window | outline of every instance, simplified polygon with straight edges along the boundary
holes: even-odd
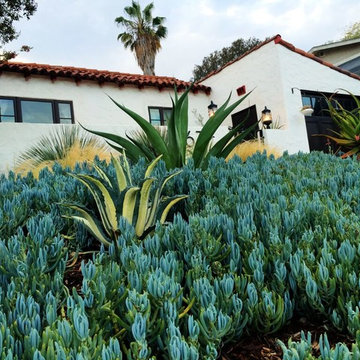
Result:
[[[160,107],[149,107],[149,115],[150,123],[155,126],[162,126],[166,125],[167,122],[170,117],[172,112],[172,108]]]
[[[332,95],[324,92],[324,94],[320,93],[313,92],[307,91],[301,91],[303,106],[307,105],[311,106],[314,110],[312,116],[329,117],[329,111],[328,107],[327,102],[324,96],[328,98]],[[338,102],[345,110],[353,110],[356,106],[356,102],[352,97],[348,95],[337,94],[334,96],[332,96],[333,101],[331,102],[336,109]]]
[[[50,100],[38,99],[18,98],[14,97],[8,98],[4,97],[0,97],[0,122],[13,122],[36,123],[51,124],[55,123],[66,124],[70,124],[74,123],[74,117],[72,103],[71,101],[66,101]]]
[[[15,111],[14,104],[13,100],[7,99],[0,99],[0,122],[15,122]]]

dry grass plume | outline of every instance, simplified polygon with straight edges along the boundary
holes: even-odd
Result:
[[[257,140],[249,140],[251,141],[246,141],[236,146],[228,156],[227,155],[226,161],[230,160],[230,159],[236,155],[240,157],[242,161],[246,161],[247,158],[253,155],[258,152],[262,154],[265,150],[268,157],[272,155],[276,158],[280,157],[282,154],[280,150],[275,147],[267,145]]]

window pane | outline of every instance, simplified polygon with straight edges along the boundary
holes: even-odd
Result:
[[[0,116],[4,116],[5,115],[14,117],[14,104],[13,100],[9,99],[0,99]]]
[[[9,99],[0,99],[0,122],[15,122],[14,102],[13,100]]]
[[[150,122],[155,126],[157,126],[161,125],[160,116],[160,110],[158,109],[150,109]]]
[[[172,109],[163,109],[164,123],[165,126],[167,122],[170,118],[172,113]]]
[[[71,106],[67,103],[57,103],[59,114],[59,119],[61,124],[72,124]]]
[[[70,104],[64,103],[58,103],[59,113],[60,120],[61,119],[71,119],[71,111]]]
[[[310,97],[306,96],[303,96],[302,99],[303,105],[306,106],[312,106]]]
[[[53,123],[53,115],[52,104],[49,102],[27,101],[23,100],[21,101],[22,119],[24,123]]]
[[[0,122],[6,123],[7,122],[11,122],[11,123],[15,122],[15,117],[13,116],[0,116]]]

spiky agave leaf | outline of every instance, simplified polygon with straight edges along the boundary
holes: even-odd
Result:
[[[161,154],[149,164],[145,172],[145,178],[138,187],[131,185],[131,177],[129,165],[125,156],[122,157],[123,163],[118,159],[112,156],[112,162],[115,169],[116,179],[112,179],[99,167],[95,168],[100,178],[96,178],[92,176],[83,174],[68,174],[78,180],[88,188],[96,203],[98,212],[100,215],[102,227],[95,220],[85,209],[82,209],[76,205],[66,206],[76,210],[80,209],[81,216],[73,216],[73,218],[85,224],[87,228],[91,230],[92,234],[103,243],[109,242],[103,233],[102,228],[110,239],[115,240],[119,234],[119,229],[118,218],[123,217],[131,224],[135,227],[136,237],[141,238],[151,231],[157,219],[161,219],[164,222],[169,211],[174,204],[184,198],[184,196],[176,197],[163,201],[161,197],[161,192],[166,182],[178,174],[178,172],[169,175],[162,180],[155,190],[155,195],[152,200],[150,198],[152,186],[156,180],[154,177],[150,177],[162,156]],[[161,211],[159,209],[162,204]]]
[[[147,222],[145,226],[146,228],[150,227],[154,225],[156,220],[156,213],[157,213],[161,197],[161,194],[164,187],[168,181],[180,173],[181,173],[181,169],[180,171],[175,172],[165,177],[158,186],[158,188],[156,189],[152,204],[151,209],[149,213]]]
[[[151,142],[149,140],[145,132],[141,129],[137,130],[133,130],[128,133],[130,134],[129,139],[131,136],[131,141],[136,141],[138,145],[141,144],[144,146],[156,157],[160,155],[153,146]],[[168,126],[154,126],[154,128],[164,140],[167,144],[168,142]]]
[[[78,205],[70,204],[62,204],[62,205],[71,209],[74,210],[82,216],[73,215],[68,217],[73,219],[82,223],[95,237],[97,239],[106,246],[110,246],[110,242],[108,238],[103,233],[101,225],[96,218],[91,215],[85,208]]]
[[[171,159],[170,154],[168,150],[168,147],[164,140],[155,129],[153,125],[136,113],[115,101],[111,96],[110,98],[114,103],[117,106],[136,121],[136,122],[142,129],[146,134],[149,140],[153,145],[158,154],[163,154],[165,163],[167,164],[171,164]]]
[[[80,124],[83,129],[93,134],[104,138],[111,141],[106,143],[121,154],[125,149],[127,157],[133,161],[133,162],[137,162],[140,158],[144,156],[140,148],[139,148],[134,144],[130,141],[120,136],[113,134],[99,131],[91,130],[86,128]]]
[[[138,187],[131,187],[126,190],[123,198],[122,211],[122,216],[131,224],[133,224],[134,216],[134,212],[137,199],[140,188]]]
[[[131,182],[129,178],[129,174],[126,175],[124,170],[120,163],[120,161],[111,155],[111,161],[113,165],[115,170],[117,183],[118,191],[120,192],[124,190],[129,185],[131,185]],[[124,159],[126,162],[126,158],[124,155]]]
[[[335,93],[329,98],[325,98],[329,108],[329,113],[333,121],[337,126],[339,130],[337,131],[331,130],[335,136],[322,134],[320,135],[328,138],[348,150],[345,154],[342,155],[343,158],[360,153],[360,100],[350,92],[344,90],[351,95],[357,107],[352,110],[347,110],[337,101],[332,98],[337,94]]]
[[[167,199],[163,201],[162,207],[160,208],[159,215],[158,215],[160,223],[163,224],[165,222],[169,212],[174,205],[180,201],[186,198],[188,198],[188,195],[178,195]]]
[[[94,198],[106,231],[110,236],[116,232],[118,228],[117,219],[117,214],[115,204],[113,199],[108,190],[102,182],[94,177],[87,175],[80,174],[76,175],[74,174],[68,174],[77,179],[83,183],[90,191]]]
[[[194,165],[199,168],[201,164],[206,155],[208,148],[210,142],[212,138],[216,131],[229,114],[243,101],[252,93],[250,92],[244,96],[240,99],[231,105],[227,107],[231,97],[231,93],[225,103],[217,110],[213,116],[209,118],[209,119],[203,127],[195,143],[192,155],[194,160]]]
[[[163,156],[162,154],[160,155],[150,163],[146,170],[145,174],[145,178],[150,177],[150,176],[152,173],[155,167],[160,160]]]
[[[140,195],[140,200],[138,210],[138,214],[135,227],[135,231],[137,236],[139,237],[143,234],[145,230],[145,226],[149,210],[149,201],[151,186],[155,180],[155,178],[149,178],[144,180],[141,186]]]

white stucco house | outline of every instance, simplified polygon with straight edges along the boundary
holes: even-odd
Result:
[[[237,111],[248,108],[255,121],[261,117],[261,112],[265,106],[271,110],[274,122],[282,125],[280,130],[265,130],[265,142],[292,153],[300,151],[307,152],[311,150],[325,150],[326,138],[311,135],[328,133],[328,128],[334,127],[326,111],[326,103],[324,96],[339,91],[337,98],[345,107],[352,105],[350,96],[345,92],[338,89],[345,89],[356,95],[360,95],[360,76],[338,67],[298,48],[282,39],[280,35],[277,35],[257,46],[234,61],[213,72],[199,83],[211,87],[211,98],[222,103],[231,89],[233,99],[238,98],[237,92],[253,90],[252,94],[247,98],[245,103],[241,105]],[[303,105],[310,105],[314,110],[313,116],[305,116],[299,111]],[[235,124],[237,115],[236,111],[231,115]],[[245,112],[237,114],[242,118]]]
[[[61,66],[8,62],[0,65],[0,171],[5,171],[13,166],[18,154],[42,135],[60,124],[73,124],[78,122],[93,129],[123,134],[134,126],[134,122],[111,102],[108,95],[133,110],[156,125],[164,125],[168,114],[175,85],[180,92],[191,84],[168,76],[148,76]],[[356,95],[360,95],[360,76],[347,71],[295,47],[282,39],[280,35],[276,35],[235,60],[207,76],[194,86],[189,96],[189,124],[193,131],[201,126],[201,122],[207,119],[208,106],[211,100],[220,105],[224,102],[231,92],[232,102],[249,92],[253,91],[246,99],[225,121],[222,132],[227,131],[228,126],[233,126],[246,117],[249,124],[258,120],[264,107],[271,109],[273,120],[280,129],[264,129],[265,142],[292,153],[300,151],[306,152],[323,148],[326,138],[312,137],[313,134],[325,133],[331,122],[324,111],[326,104],[323,95],[331,95],[340,88],[348,90]],[[341,90],[336,99],[351,106],[351,98]],[[303,105],[310,105],[314,110],[313,115],[305,117],[300,111]]]
[[[167,116],[171,110],[171,99],[174,95],[174,86],[180,92],[192,84],[171,77],[157,76],[148,76],[80,68],[28,63],[8,62],[0,65],[0,172],[11,169],[14,165],[18,155],[42,136],[62,124],[66,125],[79,123],[90,129],[114,133],[124,136],[126,132],[138,128],[136,123],[113,103],[109,97],[133,110],[155,125],[165,125]],[[197,129],[201,128],[201,120],[207,119],[207,115],[211,89],[204,85],[198,84],[193,86],[192,90],[189,96],[189,125],[195,135]]]

